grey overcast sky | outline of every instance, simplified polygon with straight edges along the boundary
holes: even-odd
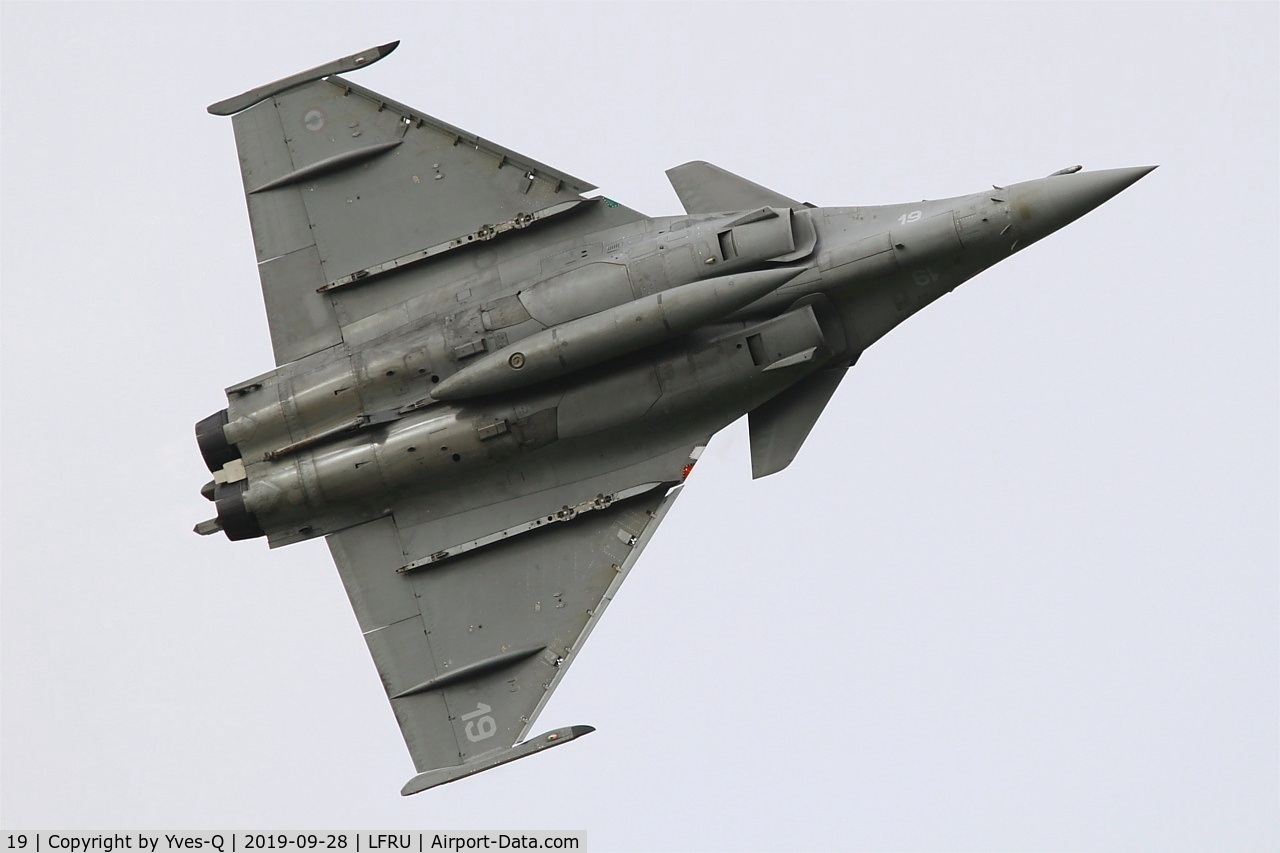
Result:
[[[1280,324],[1279,279],[1280,4],[271,4],[0,3],[0,7],[3,430],[0,820],[6,828],[587,829],[592,850],[1063,849],[1278,849],[1280,845]],[[793,466],[771,479],[750,481],[745,423],[721,433],[539,723],[599,727],[582,742],[408,800],[397,793],[413,769],[323,542],[278,549],[191,534],[209,512],[192,424],[225,404],[222,388],[272,367],[230,122],[205,113],[208,102],[394,38],[402,47],[357,82],[600,185],[601,192],[655,216],[680,212],[663,170],[702,158],[814,204],[877,204],[962,194],[1083,163],[1087,169],[1160,163],[1158,170],[1094,213],[962,287],[871,348],[848,378]]]

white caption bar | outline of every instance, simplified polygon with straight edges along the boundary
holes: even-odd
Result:
[[[196,832],[76,832],[0,830],[0,853],[118,853],[124,851],[147,853],[269,853],[275,851],[332,851],[336,853],[428,853],[434,851],[513,850],[541,850],[586,851],[586,831],[516,830],[463,831],[453,830],[399,832],[317,832],[301,831],[279,832],[206,831]]]

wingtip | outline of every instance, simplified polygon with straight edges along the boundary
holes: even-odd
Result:
[[[399,45],[397,41],[374,47],[252,89],[238,95],[210,105],[205,109],[212,115],[229,116],[246,109],[274,95],[291,88],[336,74],[357,70],[377,62],[393,51]]]
[[[551,731],[484,758],[461,764],[429,769],[419,773],[407,782],[401,789],[401,795],[406,797],[435,787],[453,782],[538,753],[547,749],[573,740],[595,730],[593,726],[577,725]]]

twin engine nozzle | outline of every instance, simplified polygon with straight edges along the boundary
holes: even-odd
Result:
[[[194,531],[203,535],[224,531],[230,540],[250,539],[265,535],[253,514],[246,507],[244,497],[247,487],[239,450],[226,439],[223,428],[229,421],[228,412],[225,408],[197,422],[195,430],[197,442],[206,465],[215,478],[201,488],[201,495],[217,505],[217,517],[197,524]]]
[[[229,421],[228,409],[223,409],[199,421],[195,427],[196,438],[202,456],[210,472],[215,473],[224,467],[227,463],[241,458],[241,452],[226,439],[223,428]]]

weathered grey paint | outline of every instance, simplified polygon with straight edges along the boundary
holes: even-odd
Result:
[[[375,49],[213,105],[211,112],[232,113],[277,369],[227,388],[227,408],[197,425],[200,448],[215,478],[201,490],[217,504],[217,516],[196,529],[237,539],[265,536],[273,547],[325,535],[419,775],[403,788],[407,794],[482,771],[586,733],[588,726],[557,731],[518,746],[677,493],[712,434],[748,414],[753,476],[766,476],[790,464],[848,369],[865,349],[906,318],[978,273],[1084,214],[1147,174],[1151,168],[1075,171],[950,199],[878,207],[812,208],[704,162],[687,163],[668,172],[687,213],[649,219],[612,201],[583,199],[583,181],[328,74],[386,55]]]

